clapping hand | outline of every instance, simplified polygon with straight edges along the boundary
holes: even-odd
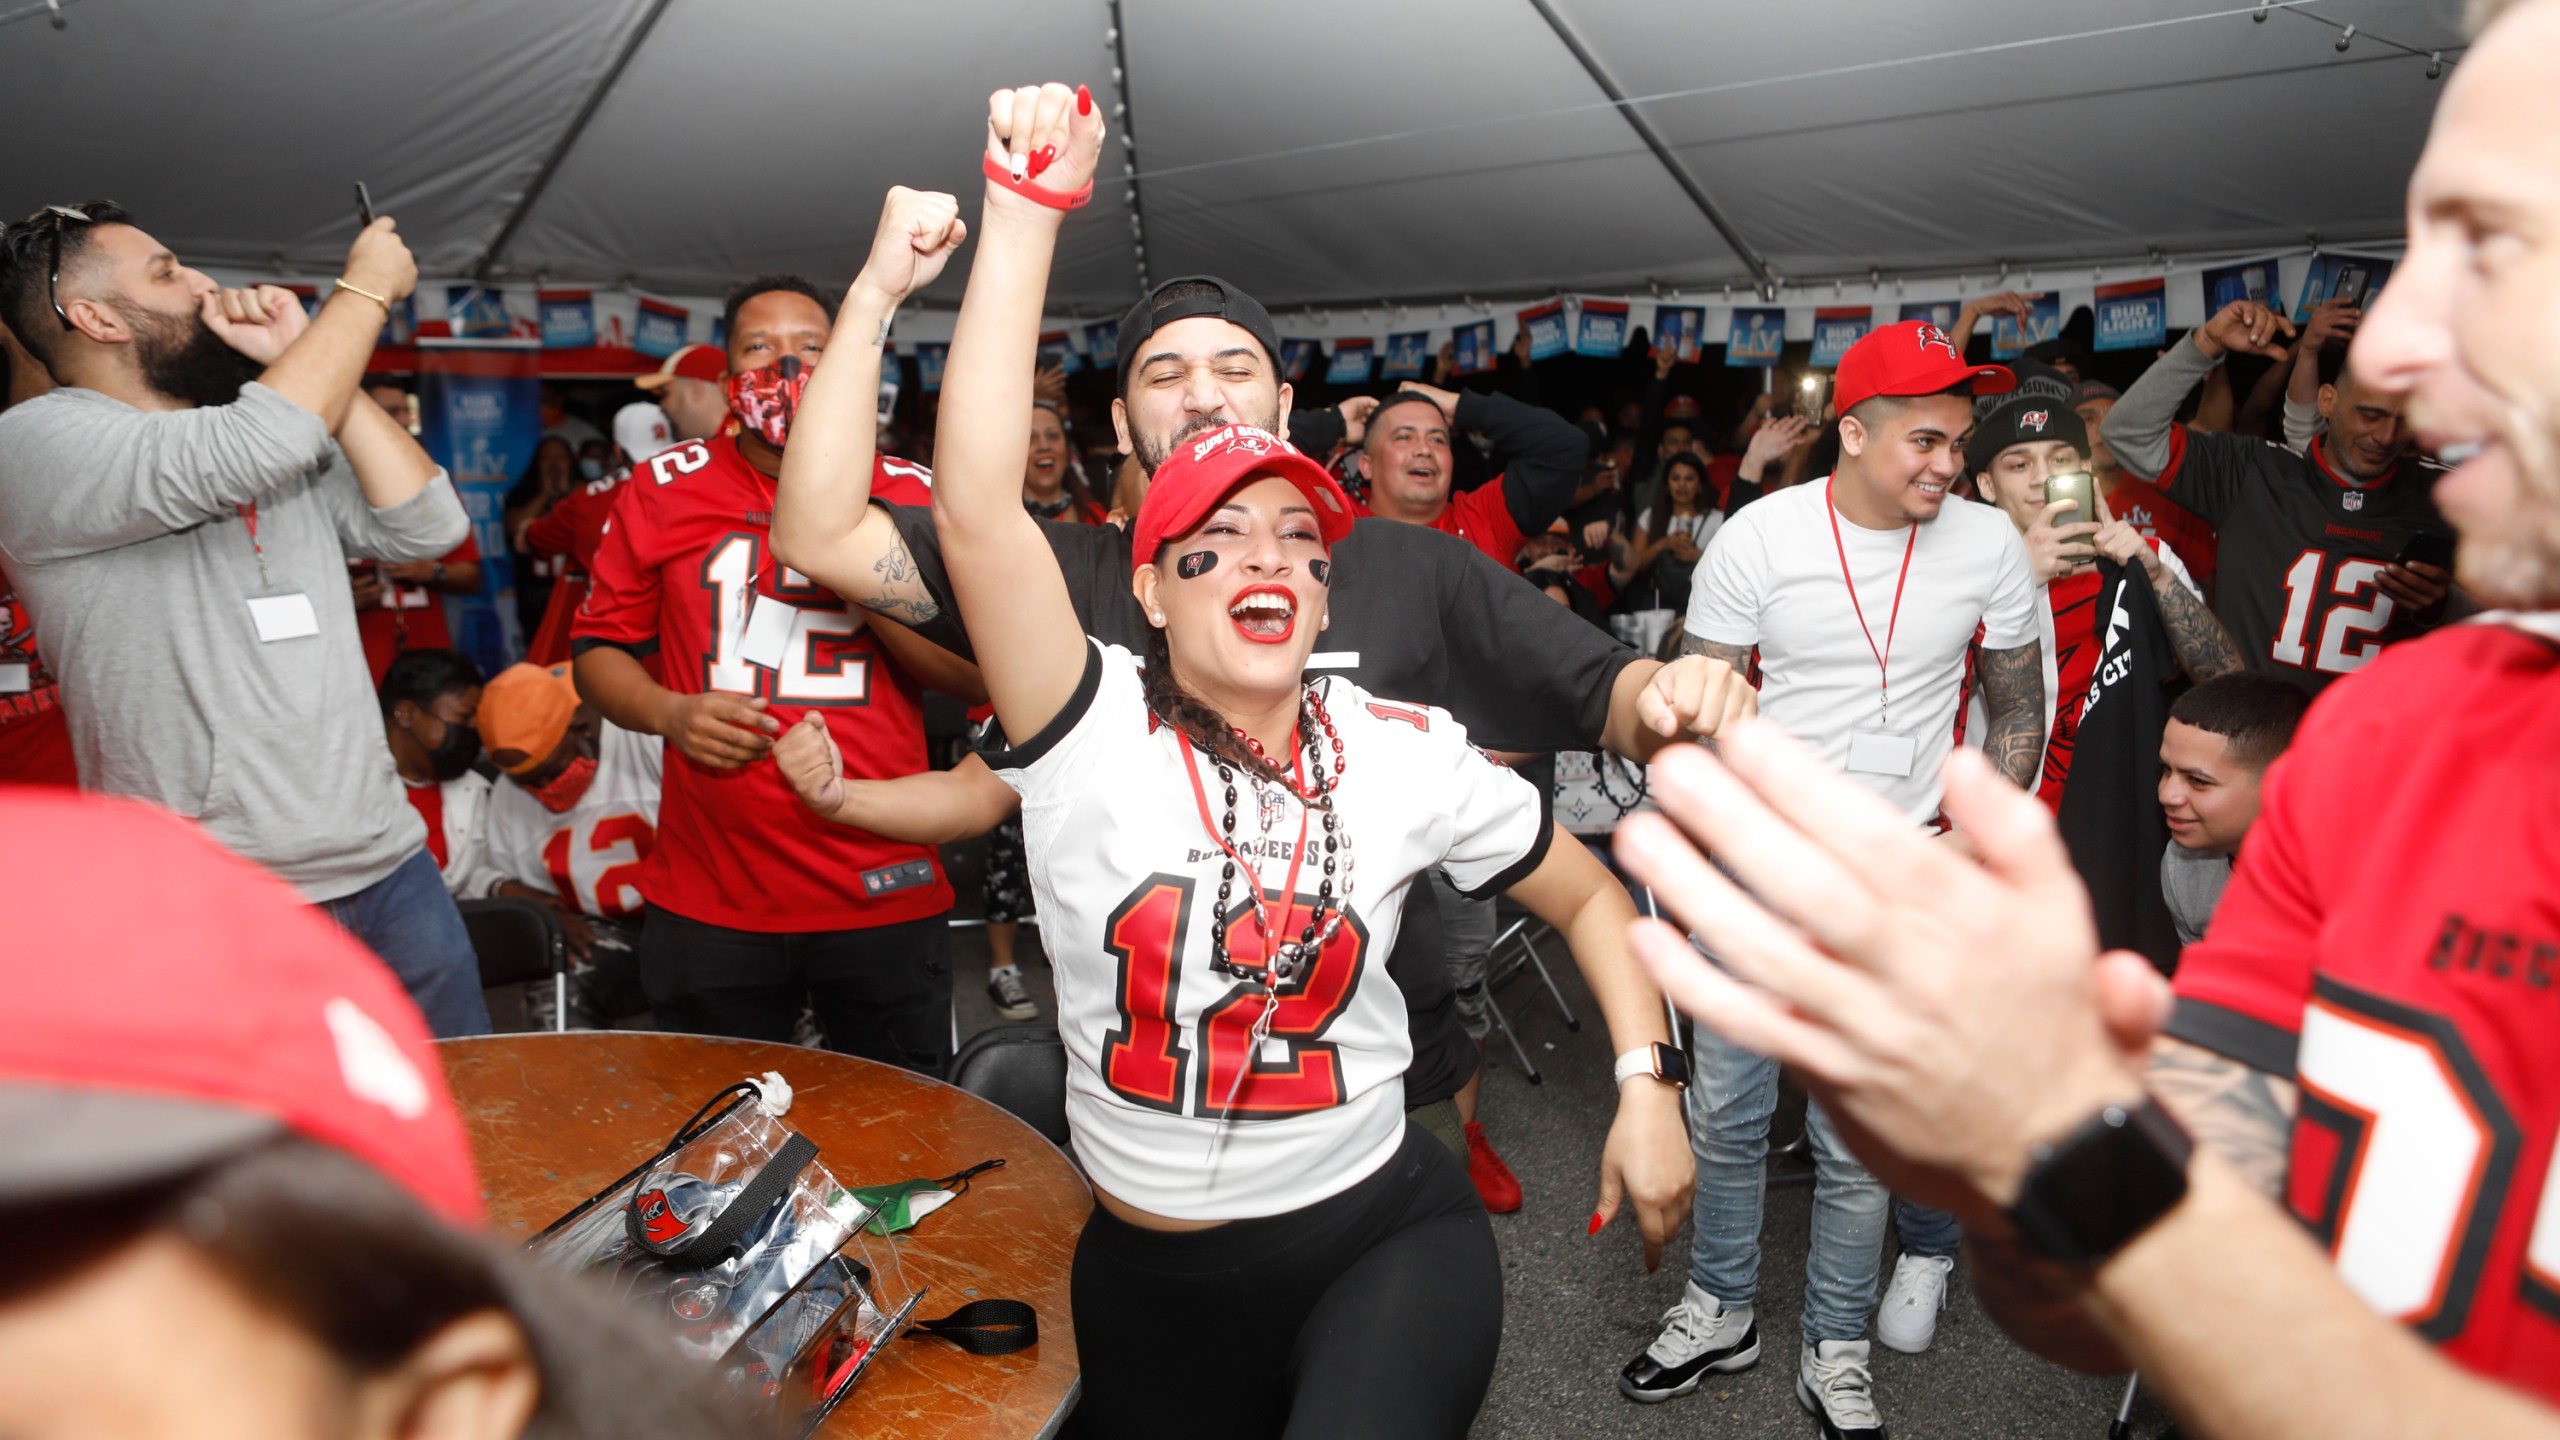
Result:
[[[2232,301],[2193,334],[2196,347],[2208,357],[2218,359],[2233,350],[2274,359],[2284,359],[2289,351],[2274,341],[2277,334],[2292,338],[2297,330],[2291,321],[2262,304],[2247,300]]]

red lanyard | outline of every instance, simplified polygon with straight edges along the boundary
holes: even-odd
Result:
[[[1831,502],[1832,480],[1826,480],[1825,511],[1830,522],[1845,584],[1861,629],[1878,664],[1880,675],[1880,713],[1884,723],[1889,725],[1889,656],[1898,622],[1898,612],[1916,544],[1918,523],[1909,524],[1905,555],[1901,565],[1884,645],[1879,649],[1864,617],[1846,557],[1836,509]]]
[[[263,548],[258,536],[258,514],[255,501],[236,505],[235,509],[242,519],[252,544],[255,557],[260,572],[262,586],[273,588],[264,560]]]
[[[1309,807],[1302,802],[1300,831],[1286,879],[1286,887],[1278,923],[1274,925],[1263,901],[1264,888],[1253,865],[1242,856],[1228,840],[1211,814],[1191,741],[1177,730],[1174,737],[1181,747],[1198,811],[1205,829],[1242,871],[1252,890],[1251,901],[1262,922],[1264,942],[1263,964],[1266,983],[1271,983],[1272,958],[1295,908],[1296,884],[1305,855]],[[1291,776],[1292,783],[1299,782],[1304,746],[1295,746]],[[1226,917],[1214,915],[1209,919],[1212,926],[1226,924]],[[1250,791],[1253,778],[1249,773],[1245,778]],[[1260,796],[1254,796],[1258,808]]]

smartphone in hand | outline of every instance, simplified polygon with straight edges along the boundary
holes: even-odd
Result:
[[[355,200],[360,229],[369,228],[376,218],[366,183],[358,180],[354,185]]]
[[[2397,558],[2397,563],[2404,566],[2416,563],[2422,563],[2448,570],[2453,566],[2456,549],[2456,539],[2453,535],[2438,531],[2420,530],[2412,534]]]
[[[2045,498],[2047,505],[2067,501],[2073,507],[2070,511],[2056,514],[2052,522],[2057,527],[2065,525],[2097,522],[2098,518],[2093,474],[2086,471],[2056,473],[2046,479]],[[2096,549],[2092,543],[2087,547],[2093,555]]]

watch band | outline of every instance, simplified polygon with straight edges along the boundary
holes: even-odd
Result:
[[[2108,1105],[2059,1142],[2035,1147],[2018,1196],[2006,1213],[2033,1247],[2058,1261],[2091,1268],[2104,1262],[2175,1207],[2188,1193],[2187,1169],[2194,1145],[2185,1128],[2147,1094],[2137,1106]]]
[[[1684,1090],[1689,1082],[1687,1058],[1676,1046],[1655,1042],[1623,1053],[1616,1058],[1613,1075],[1614,1081],[1621,1084],[1631,1078],[1641,1075]]]

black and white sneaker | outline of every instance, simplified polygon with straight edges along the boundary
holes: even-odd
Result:
[[[1887,1433],[1873,1399],[1873,1380],[1869,1369],[1870,1347],[1866,1340],[1852,1341],[1826,1341],[1802,1347],[1796,1390],[1800,1405],[1817,1419],[1822,1440],[1886,1440]]]
[[[1623,1395],[1637,1402],[1656,1403],[1693,1393],[1709,1373],[1731,1373],[1756,1364],[1760,1350],[1752,1306],[1726,1308],[1693,1282],[1688,1284],[1680,1301],[1663,1314],[1663,1331],[1651,1346],[1623,1368],[1617,1385]]]
[[[1038,1019],[1039,1012],[1028,991],[1018,965],[991,969],[987,990],[998,1015],[1008,1021],[1023,1022]]]

